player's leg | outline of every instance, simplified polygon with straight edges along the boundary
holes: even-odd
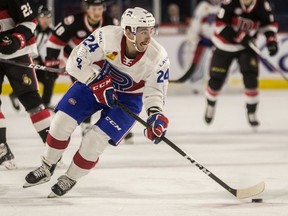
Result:
[[[258,80],[258,59],[256,55],[252,50],[249,49],[244,51],[240,54],[239,59],[240,70],[243,75],[243,80],[245,88],[244,95],[245,93],[246,102],[247,116],[249,124],[253,127],[255,127],[259,126],[259,122],[257,119],[256,114],[257,106],[259,101]]]
[[[213,54],[211,61],[209,76],[210,76],[208,83],[208,85],[205,93],[207,101],[207,105],[205,113],[205,123],[210,124],[214,118],[217,98],[220,93],[222,87],[224,83],[228,73],[228,70],[234,57],[235,57],[235,53],[228,52],[220,50],[216,48]]]
[[[48,110],[45,110],[42,100],[38,92],[38,81],[36,77],[34,69],[20,67],[15,65],[5,64],[4,68],[7,77],[16,95],[21,103],[25,108],[25,109],[30,115],[33,125],[44,143],[45,143],[46,138],[50,123],[50,114]],[[29,63],[32,61],[28,55],[26,56],[22,56],[12,59],[17,62],[22,62]]]
[[[28,187],[33,186],[44,183],[49,181],[54,172],[57,163],[61,158],[63,153],[67,147],[69,143],[71,135],[77,126],[77,121],[70,116],[65,113],[61,111],[58,111],[53,118],[48,135],[46,141],[45,151],[42,157],[42,165],[36,169],[30,172],[25,178],[26,182],[23,187]]]
[[[6,132],[6,123],[4,114],[1,109],[2,102],[0,97],[0,164],[1,166],[5,166],[8,169],[15,169],[16,167],[14,160],[14,156],[12,152],[7,143]],[[0,94],[2,94],[2,86],[5,72],[1,66],[0,68]]]
[[[49,181],[52,174],[55,168],[55,166],[62,156],[69,143],[71,135],[77,126],[85,119],[96,111],[101,109],[97,103],[93,95],[88,86],[77,82],[70,88],[60,101],[55,109],[56,113],[52,120],[49,132],[46,141],[45,151],[42,159],[42,165],[36,169],[30,172],[26,177],[26,182],[23,187],[28,187],[40,184]]]
[[[1,111],[1,108],[0,110],[0,163],[1,167],[2,165],[6,167],[8,169],[15,169],[16,167],[14,160],[14,156],[7,143],[6,136],[6,123],[4,115]],[[1,105],[1,98],[0,100],[0,107]]]
[[[98,161],[100,156],[108,145],[108,144],[112,145],[117,146],[121,141],[128,133],[131,129],[136,120],[119,108],[115,108],[113,109],[104,109],[101,114],[101,118],[99,120],[84,136],[82,140],[81,145],[79,149],[74,156],[73,160],[70,166],[65,175],[61,176],[56,184],[51,188],[52,192],[49,197],[61,196],[68,192],[76,183],[79,179],[88,174],[91,169],[94,168]],[[118,94],[118,99],[121,103],[125,104],[130,109],[137,114],[141,113],[142,103],[142,96],[138,96],[122,94]]]
[[[55,73],[53,73],[45,71],[39,71],[38,73],[42,73],[41,72],[44,74],[43,86],[43,90],[42,99],[44,104],[47,109],[52,109],[52,111],[54,107],[52,107],[50,103],[51,103],[51,99],[53,94],[53,90],[55,85],[56,80],[58,77],[59,76]]]
[[[14,92],[13,91],[9,94],[9,98],[11,102],[14,109],[18,111],[20,110],[20,104],[18,99]]]

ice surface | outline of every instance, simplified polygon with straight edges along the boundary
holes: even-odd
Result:
[[[244,96],[239,94],[224,94],[220,96],[217,106],[215,121],[209,127],[204,124],[203,117],[205,106],[205,99],[202,95],[168,96],[165,112],[170,121],[167,137],[230,186],[236,188],[243,188],[251,186],[263,180],[266,184],[266,190],[255,198],[263,198],[263,203],[252,203],[250,199],[238,200],[219,185],[171,148],[164,143],[156,145],[149,142],[142,134],[143,127],[137,123],[133,129],[135,145],[122,144],[117,147],[109,146],[103,154],[97,167],[88,175],[81,179],[71,191],[62,198],[52,199],[46,198],[57,178],[64,173],[80,143],[81,137],[80,128],[73,134],[71,142],[64,155],[64,160],[66,167],[57,169],[50,182],[39,186],[23,189],[24,177],[30,171],[40,165],[40,156],[43,152],[44,147],[34,130],[27,114],[22,110],[18,112],[14,111],[7,96],[2,96],[2,110],[6,117],[8,142],[16,158],[18,170],[6,170],[1,166],[0,171],[0,216],[7,216],[77,216],[81,215],[86,216],[92,215],[99,216],[236,216],[244,215],[251,216],[259,215],[264,216],[287,216],[288,204],[288,102],[287,97],[288,91],[261,91],[258,116],[261,125],[257,133],[252,131],[247,122],[245,113]],[[55,96],[52,101],[56,103],[60,96]],[[146,118],[144,112],[141,117]]]

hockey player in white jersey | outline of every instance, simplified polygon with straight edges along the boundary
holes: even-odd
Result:
[[[194,11],[193,17],[187,33],[187,39],[189,51],[192,54],[191,59],[191,63],[190,67],[187,72],[183,77],[175,82],[183,82],[190,79],[192,80],[194,86],[196,81],[203,78],[204,74],[203,68],[200,62],[204,57],[207,52],[213,45],[211,39],[214,33],[214,26],[217,14],[220,8],[221,0],[208,0],[204,1],[200,1]]]
[[[145,135],[156,143],[160,141],[159,137],[164,135],[169,122],[162,112],[165,101],[169,75],[169,60],[165,49],[152,38],[155,23],[155,19],[152,14],[144,9],[138,7],[127,9],[123,14],[121,20],[121,26],[106,26],[96,30],[80,44],[74,48],[67,62],[67,72],[78,80],[67,92],[56,107],[56,114],[53,119],[46,142],[46,150],[42,158],[42,165],[26,176],[26,182],[23,187],[29,187],[49,181],[54,171],[57,162],[67,147],[72,133],[83,120],[97,111],[101,111],[101,118],[83,138],[79,149],[74,156],[70,166],[65,174],[59,177],[57,183],[51,187],[52,191],[49,197],[62,196],[72,188],[80,178],[86,175],[97,163],[105,148],[109,145],[117,146],[134,125],[135,119],[114,104],[116,99],[137,114],[140,114],[143,104],[148,115],[147,123],[152,127],[145,129]]]

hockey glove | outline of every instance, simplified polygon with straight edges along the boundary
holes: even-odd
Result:
[[[115,98],[116,98],[114,89],[112,84],[112,80],[110,74],[102,79],[90,84],[89,87],[92,91],[94,95],[97,102],[105,105],[112,108],[116,107]]]
[[[25,36],[19,33],[13,33],[12,35],[8,34],[4,34],[0,36],[0,51],[2,54],[9,55],[14,53],[18,50],[24,48],[26,44],[26,41]]]
[[[159,113],[154,113],[147,119],[147,123],[152,126],[144,130],[144,135],[149,139],[155,142],[154,143],[154,144],[158,144],[161,140],[160,137],[164,136],[166,132],[168,125],[169,121],[163,114]]]
[[[277,44],[276,40],[269,40],[269,37],[267,40],[267,43],[266,43],[268,51],[270,56],[275,56],[277,54],[278,50],[278,42]]]

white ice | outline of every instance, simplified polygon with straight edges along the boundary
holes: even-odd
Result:
[[[14,111],[7,96],[2,96],[2,108],[7,120],[7,130],[8,142],[16,158],[18,170],[5,170],[2,166],[0,172],[0,216],[80,216],[183,216],[261,216],[288,216],[288,108],[287,91],[261,91],[258,116],[261,123],[258,132],[252,131],[247,122],[245,112],[244,97],[240,94],[233,94],[223,93],[219,99],[215,119],[211,126],[204,125],[203,119],[205,100],[202,95],[185,95],[181,96],[173,95],[168,96],[165,112],[170,121],[167,137],[230,186],[234,188],[243,188],[251,186],[261,181],[265,181],[267,187],[263,193],[254,198],[263,198],[263,203],[251,203],[251,199],[239,200],[233,196],[165,143],[155,145],[147,140],[143,135],[143,128],[139,123],[133,128],[135,145],[122,144],[117,147],[109,146],[102,156],[98,165],[90,174],[81,179],[68,194],[60,198],[47,199],[51,187],[59,176],[64,173],[80,143],[81,137],[79,128],[73,135],[71,142],[64,155],[65,168],[57,168],[50,182],[39,186],[23,189],[24,178],[27,173],[40,165],[40,157],[43,152],[44,147],[34,129],[27,114],[22,110],[18,112]],[[57,96],[53,98],[54,104],[61,96]],[[146,119],[144,112],[141,117]]]

